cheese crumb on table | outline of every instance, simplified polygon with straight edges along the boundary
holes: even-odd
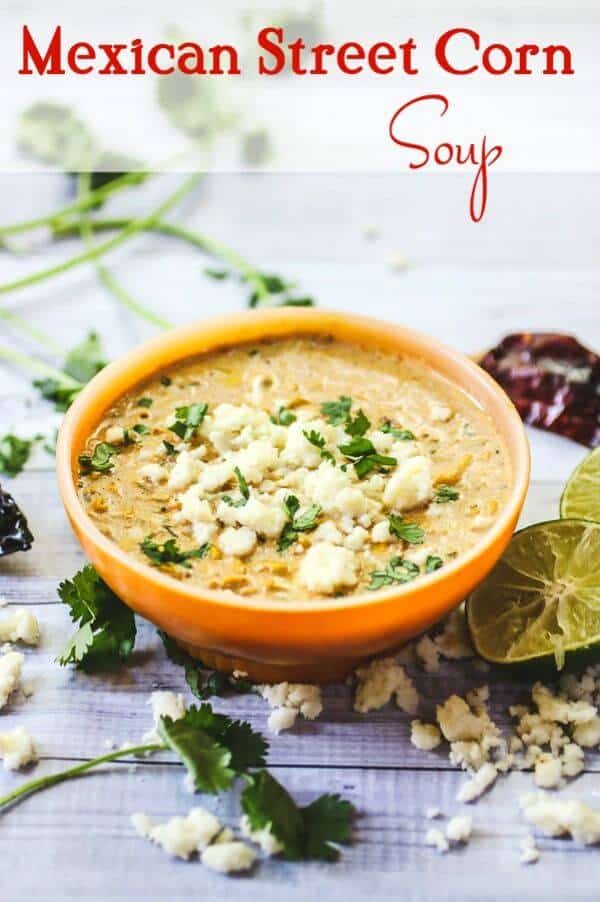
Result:
[[[163,823],[155,824],[148,815],[139,813],[131,816],[131,822],[139,835],[150,840],[158,845],[171,855],[186,860],[195,852],[204,850],[222,829],[222,825],[212,813],[201,807],[192,808],[186,817],[176,816]]]
[[[590,845],[600,842],[600,811],[592,808],[579,800],[571,799],[563,799],[543,793],[535,795],[528,795],[521,799],[521,806],[523,815],[527,821],[537,827],[544,835],[553,836],[571,835],[575,841],[585,845]]]
[[[531,864],[535,863],[539,860],[540,854],[535,842],[535,838],[531,835],[528,835],[520,841],[520,848],[521,852],[520,861],[523,864]]]
[[[11,731],[0,733],[0,756],[3,760],[4,767],[8,770],[17,770],[39,759],[38,758],[35,747],[31,738],[24,728],[18,727]]]
[[[439,660],[441,652],[439,648],[430,636],[426,634],[416,643],[415,650],[418,659],[422,662],[424,670],[429,673],[436,672],[439,670]]]
[[[450,819],[447,825],[446,832],[447,839],[454,842],[466,844],[470,839],[472,831],[472,819],[470,815],[457,815]]]
[[[180,720],[185,714],[185,701],[182,694],[166,690],[159,690],[152,693],[148,702],[151,706],[154,724],[154,729],[143,735],[143,741],[147,743],[160,742],[162,741],[156,731],[161,717],[168,717],[174,720]]]
[[[457,801],[468,803],[472,802],[480,796],[496,781],[498,774],[496,767],[492,764],[487,762],[472,776],[470,780],[461,786],[456,795]]]
[[[23,664],[25,659],[23,653],[10,651],[0,656],[0,710],[6,705],[11,694],[18,686],[21,677]]]
[[[354,704],[354,709],[360,713],[364,713],[381,708],[394,696],[397,706],[409,714],[415,714],[418,707],[418,694],[410,678],[394,657],[387,657],[373,660],[367,665],[356,669],[356,676],[358,680]]]
[[[425,838],[425,843],[426,845],[435,847],[438,851],[443,854],[447,852],[450,848],[448,840],[442,831],[436,828],[432,828],[427,831]]]
[[[21,642],[28,645],[35,646],[39,644],[40,636],[40,632],[38,620],[31,612],[24,608],[19,608],[6,618],[0,621],[0,642]]]
[[[274,709],[268,719],[268,726],[273,732],[278,733],[293,726],[299,714],[309,720],[314,720],[322,713],[321,687],[309,684],[291,683],[286,681],[277,684],[259,684],[255,688],[259,695]]]
[[[441,812],[439,808],[435,807],[428,807],[425,811],[425,817],[428,819],[436,819],[441,817]]]
[[[202,864],[211,869],[226,874],[250,869],[256,860],[256,853],[251,847],[240,841],[230,841],[222,843],[216,843],[210,846],[202,852],[201,859]]]
[[[438,747],[442,740],[442,737],[439,728],[433,724],[428,724],[424,723],[419,720],[413,720],[411,723],[411,730],[410,741],[418,750],[429,751]]]
[[[534,772],[534,780],[537,786],[541,788],[556,788],[561,784],[562,772],[561,760],[552,756],[551,754],[546,753],[539,756],[535,763]]]
[[[279,854],[284,849],[284,845],[277,839],[271,831],[269,826],[253,831],[248,818],[245,814],[240,821],[240,826],[242,834],[253,842],[259,845],[262,851],[269,857]]]

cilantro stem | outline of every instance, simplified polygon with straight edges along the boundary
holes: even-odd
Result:
[[[112,238],[66,260],[59,264],[10,282],[0,285],[0,295],[21,289],[66,272],[86,262],[95,260],[119,246],[132,237],[157,221],[170,209],[180,201],[199,181],[202,177],[202,173],[197,173],[190,176],[149,215],[138,219],[132,219],[124,229]],[[162,321],[165,328],[169,325],[166,321]]]
[[[144,226],[144,230],[154,232],[179,239],[229,264],[241,274],[255,289],[261,298],[266,298],[270,293],[263,277],[251,264],[236,252],[215,240],[184,227],[177,225],[156,220]],[[109,219],[92,219],[90,223],[94,231],[103,232],[127,228],[132,221],[128,218],[113,218]],[[79,231],[79,221],[68,223],[57,223],[52,227],[55,238],[66,238],[76,236]]]
[[[59,345],[46,333],[42,330],[32,325],[22,317],[11,310],[4,308],[0,308],[0,319],[8,323],[16,329],[24,333],[57,354],[61,354],[62,350]]]
[[[102,764],[117,760],[126,756],[138,756],[152,752],[167,750],[167,745],[154,743],[139,745],[117,750],[54,774],[49,775],[32,780],[20,786],[0,799],[0,809],[26,796],[30,796],[52,786],[76,777]]]
[[[45,377],[57,380],[62,385],[66,388],[71,388],[76,389],[82,387],[81,383],[71,377],[66,373],[42,361],[12,349],[0,347],[0,358],[21,367]]]
[[[99,279],[118,301],[133,312],[160,328],[165,329],[171,327],[171,323],[149,310],[138,302],[119,284],[110,271],[100,260],[96,259],[94,263]],[[94,248],[92,223],[88,216],[84,215],[79,221],[79,228],[82,240],[87,250]],[[79,195],[84,196],[89,192],[91,177],[90,172],[81,172],[78,177]]]
[[[138,172],[128,172],[98,188],[78,197],[77,201],[43,216],[5,226],[0,226],[0,236],[23,233],[47,225],[51,225],[61,218],[87,210],[105,200],[109,195],[138,182],[143,174]]]

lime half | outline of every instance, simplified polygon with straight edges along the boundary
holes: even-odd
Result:
[[[526,528],[515,534],[503,557],[483,583],[472,593],[467,604],[467,617],[472,640],[478,654],[488,661],[499,664],[515,664],[554,656],[557,669],[563,668],[566,654],[597,646],[600,653],[600,523],[582,520],[564,519],[537,524]]]
[[[560,505],[560,515],[564,518],[579,518],[600,521],[600,446],[589,454],[575,470],[569,479],[562,495]]]

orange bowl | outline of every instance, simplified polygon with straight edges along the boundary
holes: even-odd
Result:
[[[301,680],[324,682],[340,680],[360,662],[398,646],[435,623],[468,595],[499,559],[511,537],[525,499],[529,476],[529,448],[523,425],[513,405],[499,386],[470,359],[423,335],[388,322],[331,311],[294,308],[279,308],[218,317],[175,329],[137,347],[106,367],[85,387],[67,413],[58,438],[56,459],[60,494],[74,532],[99,574],[128,606],[175,638],[182,646],[208,666],[227,671],[241,670],[257,681]],[[181,582],[131,557],[96,528],[79,500],[76,489],[77,461],[85,441],[107,410],[120,396],[154,373],[194,355],[239,343],[308,333],[329,335],[377,349],[416,356],[465,392],[490,415],[507,447],[513,476],[509,497],[494,526],[469,550],[452,563],[403,587],[367,592],[336,600],[280,602],[267,599],[251,600]]]

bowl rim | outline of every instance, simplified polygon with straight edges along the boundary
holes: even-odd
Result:
[[[56,467],[58,486],[63,505],[71,521],[86,538],[117,566],[134,573],[138,578],[168,592],[174,590],[191,602],[211,603],[234,609],[282,614],[321,613],[377,605],[435,588],[467,569],[503,536],[521,510],[528,490],[530,473],[530,449],[523,423],[512,401],[500,386],[468,356],[421,332],[389,321],[341,311],[287,307],[247,311],[201,319],[169,330],[134,347],[107,365],[84,387],[66,413],[59,431],[56,448]],[[450,362],[480,382],[505,409],[509,428],[499,432],[510,453],[509,433],[514,449],[510,494],[496,522],[473,547],[442,568],[407,584],[371,592],[367,590],[350,595],[330,599],[279,601],[265,597],[246,598],[224,590],[217,590],[177,580],[146,563],[139,561],[102,533],[88,515],[77,494],[74,475],[74,438],[80,418],[101,394],[154,354],[208,331],[222,336],[212,345],[213,349],[297,334],[333,334],[341,319],[365,331],[392,333],[400,352],[402,338]],[[186,353],[162,365],[149,367],[147,373],[130,381],[130,389],[119,390],[114,396],[113,401],[160,369],[182,362],[192,356]],[[240,326],[249,323],[266,329],[260,338],[234,337]],[[452,379],[427,361],[445,379],[455,385]],[[104,404],[97,416],[98,421],[107,409]],[[472,402],[482,406],[478,399],[470,395]],[[464,386],[458,385],[458,389],[470,394]],[[269,327],[278,327],[270,336]]]

